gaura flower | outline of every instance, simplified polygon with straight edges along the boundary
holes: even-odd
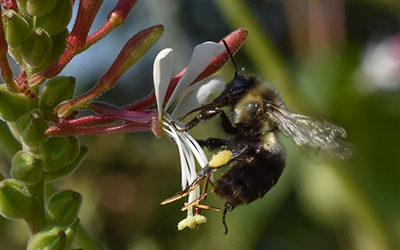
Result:
[[[226,84],[220,76],[210,77],[186,89],[193,80],[203,71],[214,57],[219,54],[226,48],[221,44],[210,42],[206,42],[197,46],[194,50],[191,60],[185,73],[179,81],[173,93],[163,109],[164,98],[172,75],[174,56],[172,49],[165,49],[158,54],[154,63],[154,70],[153,74],[158,111],[158,120],[163,123],[163,129],[169,138],[171,138],[178,146],[181,164],[182,182],[182,191],[195,180],[197,175],[195,159],[202,168],[207,165],[208,161],[202,149],[195,139],[187,132],[181,132],[181,124],[178,119],[194,109],[205,103],[209,94],[218,91],[222,91]],[[187,208],[187,218],[181,221],[178,225],[179,231],[187,227],[194,229],[200,224],[206,222],[206,218],[199,214],[200,210],[195,209],[191,206]],[[188,204],[195,202],[200,197],[200,189],[198,185],[189,195]],[[187,89],[170,115],[167,110],[171,104],[181,92]]]
[[[188,186],[193,187],[188,194],[188,203],[181,210],[187,210],[187,218],[178,223],[178,229],[181,230],[186,227],[197,228],[199,224],[206,222],[206,218],[199,213],[202,208],[215,209],[199,203],[206,197],[200,196],[200,187],[192,185],[197,176],[196,167],[196,160],[201,167],[205,167],[209,162],[197,141],[187,132],[180,131],[184,125],[179,119],[205,103],[209,94],[218,91],[222,91],[226,85],[220,76],[208,77],[222,67],[229,58],[229,54],[222,43],[206,42],[195,47],[192,57],[187,68],[176,76],[172,78],[174,62],[174,55],[172,49],[164,49],[157,56],[154,62],[153,75],[155,88],[154,93],[136,103],[121,108],[106,104],[92,101],[86,105],[99,114],[69,120],[65,120],[47,130],[46,134],[55,136],[77,134],[130,133],[140,131],[151,131],[157,138],[165,134],[177,144],[181,162],[182,176],[181,189],[185,190]],[[230,50],[234,53],[239,50],[247,35],[247,30],[239,29],[224,38]],[[168,111],[172,104],[182,94],[172,112]],[[143,109],[156,103],[158,109]],[[74,104],[74,99],[61,106],[68,110],[68,103]],[[85,98],[79,97],[75,98],[92,100],[96,97],[87,98],[88,94],[84,94]],[[123,121],[123,123],[108,125],[117,121]]]
[[[88,134],[131,133],[141,131],[152,131],[156,137],[162,137],[162,122],[160,122],[159,111],[152,109],[145,109],[157,103],[156,102],[155,91],[145,98],[124,107],[117,107],[112,105],[94,101],[99,95],[114,86],[117,77],[112,74],[116,72],[110,69],[106,74],[101,77],[104,81],[100,81],[91,91],[68,101],[63,102],[56,107],[54,112],[59,115],[61,122],[49,128],[46,132],[47,135],[56,136]],[[164,65],[163,68],[171,67],[167,76],[161,74],[158,76],[163,82],[159,85],[162,90],[162,98],[166,102],[176,99],[176,96],[172,96],[173,91],[178,96],[188,85],[199,82],[219,70],[230,58],[226,50],[221,53],[216,55],[211,61],[207,60],[209,64],[204,67],[205,62],[199,68],[198,61],[203,61],[200,56],[196,63],[192,59],[190,72],[185,69],[171,79],[172,63],[170,66]],[[238,29],[224,38],[227,43],[230,50],[233,53],[237,52],[246,39],[247,33],[246,29]],[[131,55],[130,46],[125,46],[118,57],[112,67],[119,68],[114,65],[123,65],[129,57],[123,55],[127,54]],[[80,109],[90,109],[98,113],[98,114],[76,118],[70,117],[77,114]],[[190,106],[186,109],[177,109],[173,116],[178,117],[186,111],[189,111]],[[60,116],[60,110],[75,111],[67,116]],[[111,85],[107,83],[107,79],[114,79]],[[177,82],[185,83],[178,89]],[[181,100],[191,100],[190,95]],[[122,124],[116,124],[114,123],[122,120]],[[178,106],[184,106],[189,104],[182,103]],[[120,70],[117,70],[118,76],[120,76]],[[171,103],[169,103],[165,106],[168,108]],[[180,79],[185,76],[184,80]]]

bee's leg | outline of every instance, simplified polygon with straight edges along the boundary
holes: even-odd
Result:
[[[221,118],[221,122],[223,130],[229,134],[233,134],[235,132],[236,128],[232,126],[232,125],[229,119],[224,111],[217,108],[213,108],[215,109],[209,109],[201,111],[198,115],[186,124],[187,125],[180,130],[183,132],[185,132],[189,130],[201,122],[207,121],[216,115],[220,115]]]
[[[211,175],[208,175],[205,180],[205,183],[203,188],[202,195],[207,193],[207,190],[208,184],[210,181],[210,179]],[[206,197],[206,195],[204,198],[205,201]]]
[[[213,150],[222,148],[228,145],[229,141],[224,139],[216,138],[209,138],[205,140],[197,140],[197,141],[201,147],[206,147],[210,150]]]
[[[201,201],[205,200],[207,195],[207,189],[209,182],[213,187],[214,185],[210,180],[211,175],[208,175],[205,180],[205,182],[202,193],[197,199],[189,203],[185,204],[185,206],[180,210],[184,211],[191,207],[194,207],[199,210],[202,209],[218,211],[220,211],[220,209],[218,208],[202,204],[201,205]]]
[[[182,198],[188,195],[199,185],[201,181],[204,177],[202,178],[196,178],[194,182],[184,190],[181,192],[172,197],[169,198],[161,202],[161,205],[164,205],[173,202]]]
[[[226,203],[225,204],[223,212],[222,221],[222,222],[225,228],[225,230],[224,234],[226,235],[228,232],[228,228],[226,222],[226,215],[228,210],[231,211],[232,211],[232,210],[234,207]]]
[[[234,127],[228,117],[224,111],[220,110],[218,110],[222,113],[220,113],[221,123],[222,128],[227,134],[231,134],[231,135],[235,133],[236,131],[236,127]]]
[[[185,206],[181,208],[181,211],[184,211],[190,208],[190,207],[194,207],[194,208],[198,209],[199,212],[200,210],[201,209],[217,211],[220,211],[220,208],[215,207],[202,204],[201,205],[201,201],[205,200],[207,193],[204,193],[195,200],[189,203],[185,203]]]
[[[186,126],[181,129],[182,132],[185,132],[189,130],[194,127],[201,122],[207,121],[208,120],[218,114],[216,111],[216,109],[206,109],[208,110],[203,110],[194,118],[187,123]]]
[[[207,165],[206,167],[205,167],[200,171],[195,179],[186,189],[172,197],[165,200],[160,203],[163,205],[164,205],[172,202],[182,198],[188,195],[192,192],[199,186],[201,181],[206,178],[207,180],[211,174],[211,173],[215,171],[216,170]]]
[[[213,189],[214,187],[215,189],[215,185],[210,179],[209,183]]]

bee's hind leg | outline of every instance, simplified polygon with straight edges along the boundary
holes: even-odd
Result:
[[[228,228],[226,222],[226,215],[229,209],[229,211],[232,211],[234,207],[229,204],[225,203],[223,212],[222,221],[223,224],[225,228],[224,235],[227,235],[228,231]]]

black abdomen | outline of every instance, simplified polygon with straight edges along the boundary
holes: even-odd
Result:
[[[262,152],[257,152],[251,151],[244,157],[239,157],[244,160],[235,160],[224,174],[219,178],[213,191],[216,194],[225,200],[227,204],[233,207],[243,204],[247,204],[252,202],[257,199],[262,198],[277,182],[282,173],[285,166],[285,163],[280,156],[272,154],[264,149]]]

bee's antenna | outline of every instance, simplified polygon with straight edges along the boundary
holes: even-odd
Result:
[[[226,49],[228,53],[235,68],[235,79],[237,76],[238,72],[238,68],[235,61],[233,56],[225,40],[222,40],[222,42],[223,42]]]

